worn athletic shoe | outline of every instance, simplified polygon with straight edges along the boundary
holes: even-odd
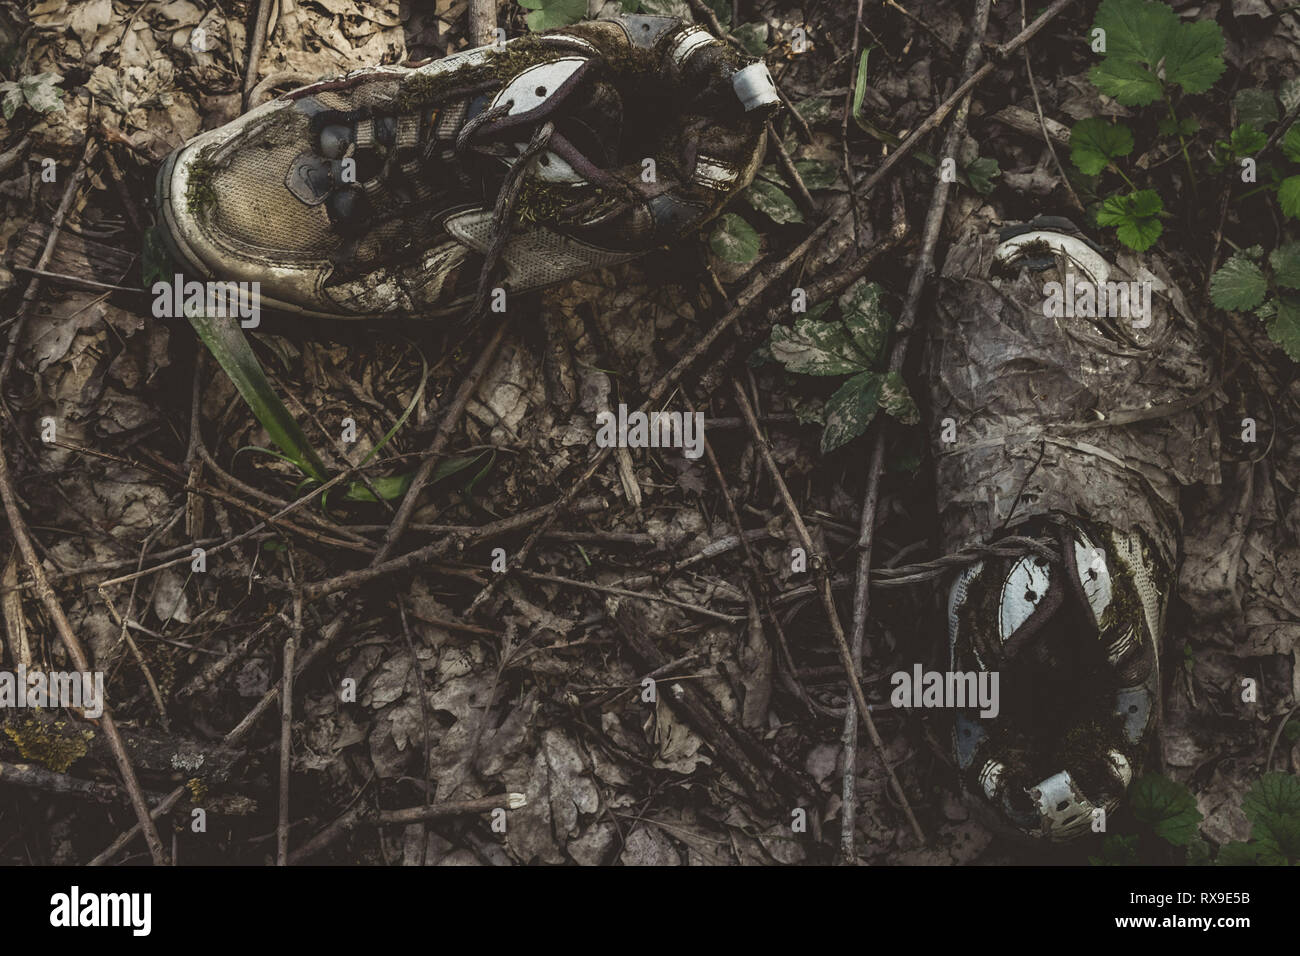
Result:
[[[665,16],[623,16],[612,20],[586,22],[418,65],[368,68],[291,92],[185,144],[165,161],[157,179],[157,193],[164,243],[194,278],[260,282],[263,304],[323,317],[432,316],[464,312],[492,288],[533,289],[643,254],[701,226],[750,181],[763,153],[765,121],[780,101],[764,64],[747,60],[705,30]]]
[[[957,711],[952,744],[964,786],[1002,828],[1061,842],[1100,829],[1144,764],[1160,714],[1160,649],[1179,548],[1178,487],[1198,481],[1217,482],[1218,453],[1210,360],[1194,319],[1163,264],[1154,257],[1145,263],[1126,251],[1115,263],[1065,219],[1046,218],[1000,230],[981,223],[955,244],[945,263],[927,357],[937,447],[936,479],[945,552],[984,548],[951,584],[948,605],[950,665],[954,673],[998,674],[997,709]]]

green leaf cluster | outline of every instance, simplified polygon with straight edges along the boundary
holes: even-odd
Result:
[[[899,373],[876,370],[893,326],[893,319],[884,306],[881,286],[863,279],[856,282],[838,299],[839,321],[824,321],[817,317],[827,312],[830,304],[822,304],[790,326],[774,326],[767,347],[771,357],[791,372],[815,376],[848,376],[821,409],[823,453],[833,451],[864,432],[879,409],[908,425],[919,422],[919,411]]]

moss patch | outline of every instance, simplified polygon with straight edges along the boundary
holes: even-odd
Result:
[[[13,742],[22,756],[50,770],[60,773],[66,773],[69,767],[88,752],[88,743],[94,736],[93,731],[86,729],[79,730],[69,726],[68,721],[59,720],[48,723],[33,717],[8,723],[4,728],[5,733]]]
[[[217,196],[212,181],[218,167],[210,158],[211,147],[205,147],[190,165],[186,193],[186,203],[188,211],[194,216],[215,204]]]

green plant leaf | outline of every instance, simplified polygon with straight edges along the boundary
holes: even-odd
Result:
[[[1286,177],[1279,185],[1278,190],[1279,206],[1286,217],[1294,219],[1300,218],[1300,175]]]
[[[791,372],[819,376],[851,374],[864,371],[870,359],[858,353],[844,324],[819,321],[802,317],[791,327],[777,325],[773,327],[769,342],[773,357]]]
[[[7,82],[0,85],[0,90],[4,90],[4,97],[2,107],[4,118],[8,121],[13,117],[17,110],[25,101],[21,90],[15,82]]]
[[[1202,816],[1197,808],[1195,798],[1185,786],[1159,775],[1147,774],[1137,780],[1130,790],[1133,813],[1137,819],[1151,828],[1155,835],[1174,846],[1187,847],[1197,834],[1197,828]]]
[[[49,72],[25,77],[18,81],[18,85],[28,106],[40,113],[47,113],[63,109],[62,98],[65,92],[56,85],[63,80],[63,75],[56,72]]]
[[[1277,99],[1273,93],[1263,89],[1249,88],[1238,91],[1233,100],[1239,124],[1251,126],[1258,130],[1262,130],[1270,124],[1278,119]]]
[[[980,195],[987,195],[992,192],[994,186],[992,180],[1001,174],[1000,166],[996,159],[988,157],[976,157],[964,170],[973,189]]]
[[[803,217],[793,199],[779,187],[765,180],[755,179],[745,193],[745,198],[753,208],[767,216],[774,222],[780,224],[804,222]]]
[[[568,25],[587,17],[587,0],[519,0],[519,6],[532,11],[526,15],[526,23],[531,31],[538,32]]]
[[[766,21],[758,21],[734,27],[731,32],[746,50],[753,56],[762,57],[766,52],[769,33],[769,27]]]
[[[401,475],[371,478],[370,483],[382,499],[389,501],[398,499],[405,494],[413,479],[413,473]],[[375,495],[365,483],[357,481],[350,483],[344,495],[345,500],[355,502],[373,502],[377,500]]]
[[[1071,161],[1086,175],[1097,175],[1115,158],[1127,156],[1132,152],[1134,141],[1131,131],[1122,124],[1109,122],[1100,118],[1087,118],[1076,123],[1070,134]]]
[[[1267,333],[1272,340],[1281,346],[1293,361],[1300,362],[1300,299],[1286,293],[1276,298],[1276,315],[1266,327]]]
[[[884,378],[880,393],[880,407],[887,413],[903,424],[912,425],[919,424],[920,414],[916,404],[899,372],[888,372]]]
[[[1134,866],[1139,864],[1138,851],[1138,836],[1132,835],[1108,834],[1102,841],[1101,856],[1089,856],[1089,863],[1094,866]]]
[[[1267,142],[1267,137],[1264,133],[1252,126],[1246,125],[1240,125],[1235,128],[1230,136],[1229,145],[1238,158],[1251,156],[1263,149]]]
[[[1163,210],[1163,202],[1154,190],[1139,190],[1130,194],[1110,196],[1104,200],[1097,214],[1098,225],[1117,227],[1117,234],[1121,242],[1133,250],[1141,252],[1150,247],[1159,237],[1164,230],[1158,214]]]
[[[808,159],[797,161],[793,164],[809,190],[822,190],[830,188],[838,182],[840,174],[840,165],[824,160]]]
[[[827,402],[824,411],[825,425],[821,439],[821,452],[828,453],[842,446],[865,431],[877,409],[883,377],[877,372],[865,371],[846,380]]]
[[[1259,865],[1260,848],[1258,844],[1235,841],[1224,844],[1220,849],[1214,865],[1223,866],[1254,866]]]
[[[1293,124],[1288,130],[1282,139],[1281,144],[1284,154],[1290,161],[1300,163],[1300,124]]]
[[[1291,289],[1300,289],[1300,242],[1291,241],[1283,244],[1270,253],[1269,261],[1274,273],[1274,280],[1278,286]]]
[[[844,325],[866,364],[874,361],[879,357],[893,326],[893,319],[883,304],[883,291],[878,284],[860,278],[842,294],[838,301],[844,320]]]
[[[1230,311],[1254,308],[1262,302],[1267,289],[1267,282],[1260,267],[1244,254],[1239,252],[1230,257],[1211,277],[1210,297],[1216,307]]]
[[[1093,26],[1106,30],[1106,60],[1123,60],[1139,62],[1155,67],[1165,53],[1166,36],[1180,25],[1179,18],[1168,5],[1147,0],[1103,0],[1097,11]]]
[[[189,321],[271,438],[291,461],[306,474],[321,482],[327,480],[326,469],[298,425],[275,393],[237,321],[229,319],[215,319],[200,315],[189,315]]]
[[[1158,77],[1143,65],[1129,61],[1108,59],[1090,69],[1089,77],[1096,87],[1123,105],[1130,106],[1146,106],[1161,98],[1163,87]]]
[[[862,49],[857,67],[851,111],[856,124],[865,131],[870,132],[863,113],[863,108],[867,86],[867,67],[871,47]]]
[[[795,104],[795,109],[810,126],[829,120],[832,115],[832,105],[830,99],[826,97],[810,97]]]
[[[141,260],[142,287],[151,288],[157,281],[171,281],[175,273],[171,259],[161,238],[159,227],[153,225],[144,233]]]
[[[1213,19],[1192,22],[1180,22],[1177,27],[1166,34],[1164,49],[1164,72],[1167,81],[1178,85],[1188,94],[1202,93],[1211,88],[1226,69],[1222,56],[1224,42],[1221,29]]]
[[[740,264],[749,263],[758,257],[760,246],[759,235],[749,223],[736,214],[728,213],[719,219],[712,232],[709,242],[711,250],[722,259],[729,262]]]

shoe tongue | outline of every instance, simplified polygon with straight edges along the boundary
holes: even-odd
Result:
[[[988,586],[996,588],[996,599],[993,603],[994,621],[986,621],[982,633],[986,642],[986,651],[991,661],[1007,663],[1024,654],[1045,625],[1063,604],[1066,586],[1061,569],[1037,554],[1027,553],[1020,557],[1003,559],[992,566],[993,574],[987,578]]]

